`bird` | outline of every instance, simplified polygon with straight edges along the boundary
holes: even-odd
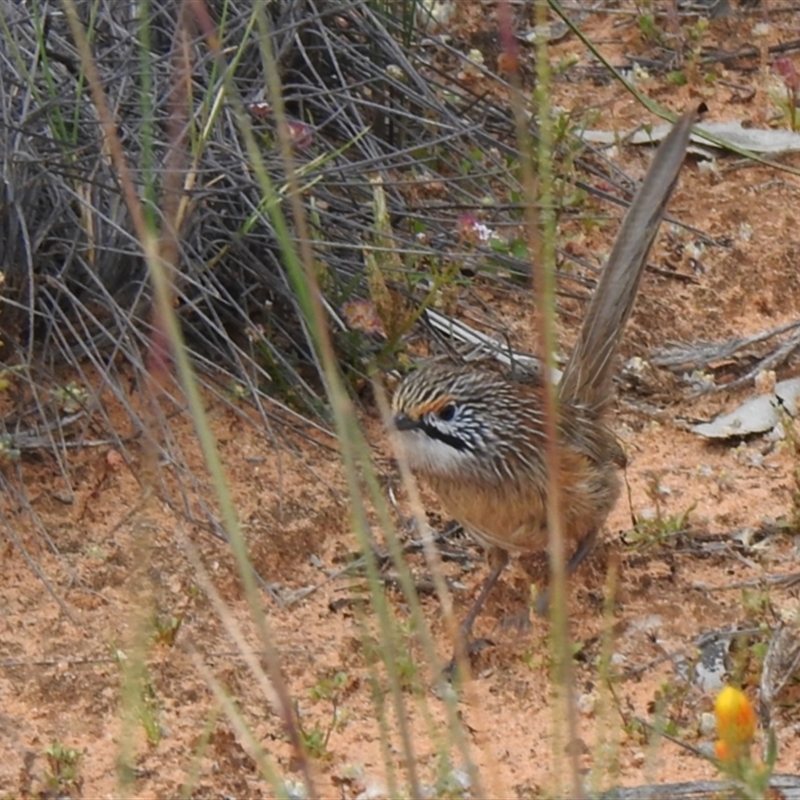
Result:
[[[431,488],[445,509],[487,553],[490,571],[460,630],[467,644],[475,621],[513,553],[528,554],[544,551],[548,545],[547,516],[548,500],[544,384],[518,382],[493,369],[432,359],[403,378],[392,396],[392,426],[399,449],[414,474]],[[698,110],[692,108],[681,116],[656,151],[646,175],[627,212],[591,300],[572,353],[557,387],[557,473],[564,535],[575,548],[565,567],[569,576],[590,553],[601,528],[621,493],[619,470],[626,465],[626,455],[609,422],[617,351],[637,294],[643,269],[680,171]],[[541,594],[536,612],[547,613],[547,593]]]

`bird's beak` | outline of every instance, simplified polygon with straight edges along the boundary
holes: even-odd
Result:
[[[394,427],[399,431],[404,431],[419,429],[419,421],[413,419],[404,413],[401,412],[395,415],[393,419]]]

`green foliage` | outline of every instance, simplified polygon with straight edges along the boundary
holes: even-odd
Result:
[[[162,730],[159,718],[159,705],[158,696],[148,670],[144,664],[136,660],[135,669],[128,663],[128,657],[122,650],[114,649],[114,656],[119,666],[125,671],[130,671],[129,695],[127,699],[132,719],[138,719],[144,729],[147,741],[150,746],[155,747],[160,743],[162,736]]]
[[[645,745],[649,744],[651,736],[651,728],[644,724],[639,718],[623,715],[623,730],[632,742],[636,742],[640,745]]]
[[[659,45],[663,44],[664,35],[662,31],[659,27],[654,13],[649,12],[637,15],[637,26],[645,43]]]
[[[159,719],[160,710],[157,693],[152,682],[148,679],[142,686],[137,705],[137,709],[147,740],[151,747],[157,746],[160,742],[163,734]]]
[[[696,59],[700,56],[705,35],[709,27],[709,21],[704,17],[699,17],[695,22],[686,29],[687,38],[691,48],[692,58]]]
[[[12,437],[3,433],[0,437],[0,465],[18,461],[21,455],[20,450],[14,447]]]
[[[15,385],[17,375],[24,375],[25,367],[22,363],[18,365],[6,366],[0,368],[0,393],[7,391]],[[0,273],[0,288],[2,285],[2,273]],[[0,339],[0,348],[3,348],[3,343]]]
[[[648,480],[648,495],[655,507],[655,515],[651,518],[638,518],[633,530],[628,536],[628,540],[634,547],[643,548],[668,541],[677,535],[687,531],[689,524],[689,519],[696,506],[696,502],[684,510],[674,514],[664,514],[659,475],[651,475]]]
[[[732,643],[729,656],[730,664],[729,674],[732,682],[741,687],[755,687],[759,685],[765,656],[768,648],[769,628],[769,623],[764,623],[762,632],[751,635],[742,635],[735,637]],[[757,617],[763,620],[767,618],[771,609],[768,602],[768,594],[762,591],[759,595],[759,601],[748,609],[753,617]],[[745,608],[749,607],[746,602]]]
[[[782,90],[771,91],[770,96],[782,115],[787,121],[789,128],[793,131],[800,129],[800,108],[798,108],[798,98],[800,94],[800,74],[791,59],[781,58],[774,63],[774,68],[778,73],[782,81]]]
[[[89,398],[89,394],[85,387],[79,385],[73,381],[65,385],[54,389],[52,393],[54,399],[58,404],[59,408],[67,414],[75,413],[85,407]]]
[[[708,29],[709,23],[707,19],[703,17],[699,17],[696,21],[685,30],[687,45],[689,49],[687,76],[687,82],[698,83],[700,70],[702,65],[703,45],[705,35]]]
[[[434,789],[434,796],[443,800],[459,800],[472,797],[469,782],[465,772],[454,767],[450,758],[443,755],[439,760],[436,782]]]
[[[64,793],[74,789],[79,789],[82,782],[80,777],[79,770],[82,753],[59,742],[55,742],[44,749],[49,772],[46,781],[49,788],[60,793]]]
[[[665,680],[654,693],[653,699],[648,703],[648,711],[655,721],[654,726],[656,732],[663,733],[673,736],[683,736],[686,732],[681,728],[686,726],[687,714],[684,707],[690,694],[691,684],[688,680]]]
[[[239,381],[231,380],[226,387],[226,396],[238,404],[248,400],[253,394],[252,389],[245,384]]]
[[[683,511],[675,514],[665,515],[658,513],[654,519],[639,519],[629,537],[629,541],[638,547],[645,547],[666,542],[678,535],[687,531],[690,514],[694,511],[697,504],[693,504]]]
[[[342,671],[338,671],[330,675],[326,675],[319,679],[317,683],[308,690],[308,695],[313,704],[322,703],[329,703],[331,707],[330,720],[325,726],[316,720],[310,727],[303,725],[303,716],[297,706],[297,716],[301,741],[308,755],[312,758],[318,760],[331,760],[332,754],[328,748],[330,737],[333,731],[339,728],[344,723],[341,714],[341,702],[350,682],[348,675]]]
[[[337,671],[333,676],[321,678],[309,691],[309,696],[313,702],[326,701],[336,704],[341,693],[348,682],[348,678],[346,673],[342,671]]]
[[[174,646],[177,635],[183,623],[184,615],[180,614],[176,616],[171,614],[158,614],[153,619],[153,643],[165,645],[169,647]]]
[[[766,589],[758,588],[746,588],[742,590],[741,600],[743,608],[750,617],[761,618],[770,610],[770,598],[769,593]]]
[[[674,70],[667,73],[666,79],[669,84],[676,86],[683,86],[688,83],[688,79],[685,73],[679,70]]]
[[[418,674],[418,667],[410,649],[408,647],[400,649],[396,663],[397,676],[401,687],[406,690],[412,690],[419,687]]]
[[[328,750],[328,742],[334,726],[331,725],[324,729],[316,721],[311,729],[300,726],[300,734],[303,745],[307,753],[312,759],[319,760],[330,760],[331,754]]]

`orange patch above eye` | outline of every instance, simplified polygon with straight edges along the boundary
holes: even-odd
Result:
[[[446,406],[455,402],[455,400],[452,396],[446,395],[434,399],[419,405],[416,410],[420,417],[421,416],[431,413],[436,414],[442,410]]]

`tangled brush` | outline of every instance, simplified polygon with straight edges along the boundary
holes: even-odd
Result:
[[[44,3],[0,0],[0,159],[0,237],[2,376],[1,482],[13,506],[36,516],[26,497],[25,453],[48,454],[69,495],[74,483],[71,453],[89,444],[109,444],[131,465],[144,438],[169,469],[156,478],[162,497],[195,520],[214,521],[215,509],[203,499],[205,484],[168,433],[170,415],[185,408],[161,334],[143,250],[112,144],[119,144],[147,225],[172,240],[171,291],[184,340],[203,386],[277,443],[293,419],[327,427],[325,396],[302,302],[303,287],[287,268],[286,247],[274,220],[287,220],[288,247],[309,246],[328,324],[344,371],[355,381],[376,358],[384,367],[442,286],[476,274],[525,290],[527,266],[514,125],[508,108],[483,88],[487,79],[509,86],[438,35],[428,35],[416,4],[402,4],[403,13],[380,13],[365,1],[289,0],[267,4],[264,11],[239,3],[174,4],[158,0],[142,6],[103,2],[76,6],[102,90],[113,116],[114,136],[105,129],[67,14]],[[156,365],[164,368],[163,405],[154,425],[146,384]],[[299,198],[306,224],[298,228],[291,202]],[[571,280],[586,283],[585,272],[572,270]],[[147,8],[148,18],[125,16]]]

